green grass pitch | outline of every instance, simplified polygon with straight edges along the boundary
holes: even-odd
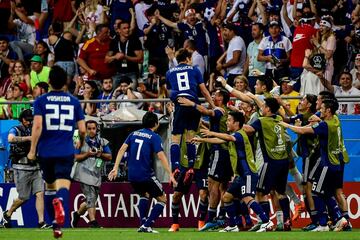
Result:
[[[80,240],[78,239],[90,240],[155,240],[159,239],[164,240],[200,240],[204,239],[209,240],[253,240],[308,240],[351,240],[360,239],[360,229],[356,229],[351,232],[323,232],[317,233],[303,232],[296,229],[291,232],[277,232],[255,233],[244,232],[234,233],[202,232],[197,232],[192,228],[183,229],[179,232],[173,233],[168,233],[166,229],[155,229],[161,232],[159,234],[137,233],[135,228],[130,229],[118,228],[90,229],[88,228],[82,228],[78,229],[64,229],[64,234],[62,240]],[[0,240],[48,240],[53,239],[51,230],[25,229],[0,229]]]

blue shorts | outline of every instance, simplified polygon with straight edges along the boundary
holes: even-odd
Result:
[[[130,182],[135,192],[141,196],[142,196],[146,193],[147,193],[153,198],[155,198],[163,195],[164,193],[162,186],[162,185],[156,177],[155,176],[150,179],[151,180],[140,182]]]
[[[259,173],[259,180],[257,186],[257,191],[264,193],[265,195],[270,193],[271,190],[275,190],[277,193],[281,194],[285,194],[289,169],[289,161],[287,160],[272,160],[268,162],[264,162],[264,163]]]
[[[255,174],[250,174],[248,175],[242,176],[238,176],[234,178],[233,182],[232,182],[227,190],[227,192],[232,194],[235,198],[237,198],[241,199],[248,196],[253,197],[255,196],[256,187],[258,180],[258,176]]]
[[[199,190],[204,189],[208,190],[208,166],[203,166],[199,169],[196,169],[195,172],[195,179],[196,185]]]
[[[48,158],[38,157],[39,160],[43,178],[46,183],[50,184],[55,182],[55,180],[60,179],[66,179],[70,180],[71,179],[70,175],[74,161],[74,155],[70,155],[72,156],[62,157],[56,157]]]
[[[216,181],[221,182],[228,182],[231,178],[233,175],[230,159],[229,153],[228,150],[225,150],[220,147],[216,150],[213,150],[210,158],[210,162],[209,167],[208,176]]]
[[[330,197],[335,195],[337,189],[343,188],[343,177],[344,169],[338,170],[336,171],[331,169],[327,166],[321,166],[319,165],[315,170],[312,179],[312,192],[316,194]]]
[[[197,131],[199,127],[199,124],[201,115],[199,111],[198,111],[193,107],[187,107],[181,106],[177,103],[175,103],[175,108],[173,121],[173,125],[172,134],[176,135],[179,134],[183,134],[186,130],[190,130]]]

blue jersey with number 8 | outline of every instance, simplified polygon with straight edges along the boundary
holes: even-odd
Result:
[[[179,64],[179,65],[169,70],[166,74],[166,78],[167,88],[171,90],[170,95],[170,99],[175,102],[177,98],[181,96],[185,97],[198,101],[198,95],[199,85],[203,82],[203,78],[200,71],[195,67],[185,64]]]
[[[154,154],[163,151],[162,143],[161,138],[158,134],[154,132],[149,129],[141,129],[131,133],[127,138],[124,143],[128,145],[128,180],[131,182],[141,182],[150,180],[155,174],[153,168],[153,164]]]
[[[60,91],[53,91],[41,96],[34,102],[34,116],[38,115],[42,117],[42,132],[37,147],[38,156],[43,158],[56,157],[64,157],[74,155],[73,135],[77,122],[84,119],[84,115],[79,101],[73,96],[67,93]]]

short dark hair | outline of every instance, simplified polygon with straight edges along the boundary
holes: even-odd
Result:
[[[319,96],[322,96],[323,100],[330,99],[336,99],[334,93],[332,93],[328,91],[321,91],[319,94]]]
[[[310,109],[311,113],[315,113],[316,111],[316,106],[317,96],[312,94],[306,94],[305,96],[308,102],[311,104]]]
[[[324,104],[326,110],[327,109],[329,108],[333,116],[335,114],[339,107],[338,101],[334,99],[326,99],[321,103]]]
[[[178,63],[183,62],[187,60],[187,58],[191,58],[191,55],[189,51],[183,48],[179,49],[176,53],[176,59]]]
[[[195,41],[191,39],[186,39],[188,40],[184,40],[186,41],[188,45],[191,50],[197,50],[196,43]]]
[[[66,85],[67,79],[67,73],[60,67],[55,65],[55,66],[52,67],[49,74],[49,83],[53,89],[58,90],[59,90],[64,86]]]
[[[100,31],[104,28],[109,28],[109,26],[105,24],[98,24],[97,26],[96,24],[95,32],[96,34],[100,33]]]
[[[9,38],[3,35],[1,36],[0,34],[0,41],[4,41],[8,43],[9,43]]]
[[[342,73],[341,71],[340,77],[340,79],[342,75],[348,75],[350,77],[351,81],[353,81],[353,77],[351,73],[347,71],[343,71]]]
[[[127,21],[123,21],[118,24],[118,28],[120,28],[121,25],[126,24],[130,25],[131,24]]]
[[[252,26],[258,26],[258,28],[262,31],[264,31],[264,25],[263,24],[258,22],[254,22],[253,24],[252,22]]]
[[[98,123],[94,120],[89,120],[85,122],[85,124],[86,128],[89,124],[95,124],[96,127],[98,127]]]
[[[273,88],[273,81],[271,77],[266,75],[265,76],[261,76],[257,79],[263,84],[261,85],[265,85],[266,87],[266,89],[269,93]]]
[[[32,121],[33,119],[33,114],[31,109],[26,109],[22,111],[19,116],[19,121],[22,121],[24,119],[27,121]]]
[[[37,87],[44,89],[46,93],[47,91],[48,93],[49,88],[49,84],[45,82],[39,82],[35,84],[35,86],[39,86]]]
[[[223,98],[223,104],[226,105],[228,104],[226,103],[228,103],[230,99],[230,95],[229,92],[222,89],[221,89],[217,91]]]
[[[242,128],[245,122],[245,118],[243,113],[241,112],[235,111],[231,111],[230,110],[229,115],[232,116],[235,122],[239,122],[239,127]]]
[[[144,128],[151,128],[155,127],[158,122],[159,122],[158,117],[155,113],[149,111],[147,112],[146,112],[142,119],[142,124]]]
[[[275,98],[269,97],[264,99],[266,106],[270,108],[271,113],[275,114],[278,110],[279,110],[280,106],[278,102]]]
[[[122,76],[119,82],[119,84],[125,83],[129,85],[132,83],[131,77],[130,79],[128,76]]]

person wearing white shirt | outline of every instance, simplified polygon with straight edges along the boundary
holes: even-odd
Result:
[[[224,40],[229,43],[226,51],[225,64],[222,60],[218,61],[217,67],[217,71],[226,70],[228,84],[232,86],[235,77],[244,73],[244,67],[246,60],[246,46],[242,38],[236,35],[236,29],[235,25],[229,23],[224,27],[223,34]]]
[[[352,80],[353,82],[352,75],[348,72],[342,72],[342,73],[339,80],[340,86],[335,85],[331,85],[324,77],[320,77],[321,82],[330,92],[334,93],[335,97],[352,96],[356,97],[360,96],[360,90],[352,86]],[[340,102],[339,104],[339,108],[338,113],[341,114],[347,115],[356,114],[360,114],[359,110],[360,104],[359,102],[355,102],[351,101],[353,102]]]

